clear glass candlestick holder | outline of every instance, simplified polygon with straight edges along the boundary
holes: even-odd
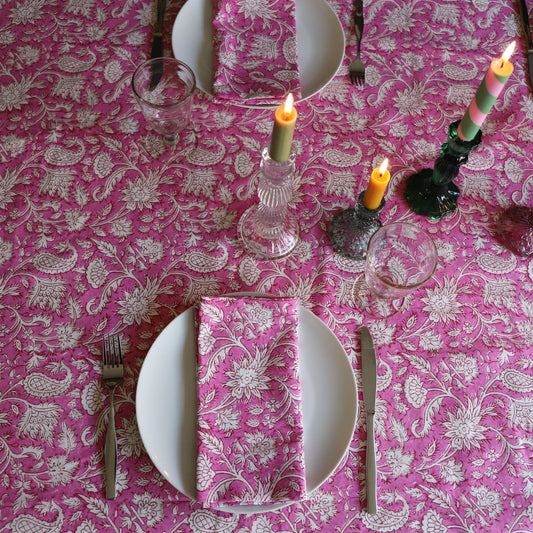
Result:
[[[426,168],[410,176],[407,180],[404,196],[411,208],[415,213],[435,219],[439,219],[456,209],[460,191],[458,187],[453,181],[459,173],[460,166],[466,163],[470,152],[481,143],[482,135],[480,130],[472,141],[461,140],[457,133],[459,120],[449,125],[447,142],[442,144],[440,154],[435,163],[433,169]]]
[[[288,160],[281,162],[275,161],[270,156],[266,147],[262,153],[261,168],[258,186],[259,203],[250,207],[241,217],[238,228],[240,238],[246,250],[250,253],[264,259],[274,259],[286,256],[292,252],[298,242],[299,236],[299,225],[296,215],[290,211],[288,206],[293,194],[293,179],[295,168],[295,155],[292,151]]]
[[[335,251],[348,258],[359,260],[365,259],[367,251],[367,247],[371,237],[382,225],[379,216],[385,205],[384,199],[376,209],[367,209],[363,203],[364,191],[359,194],[358,202],[355,207],[344,210],[334,217],[329,227],[329,231],[331,243]]]

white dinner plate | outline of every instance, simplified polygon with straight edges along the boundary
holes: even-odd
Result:
[[[303,101],[321,90],[335,75],[343,60],[345,44],[343,29],[336,14],[325,0],[295,0],[298,59]],[[187,0],[178,14],[173,27],[172,38],[172,46],[174,57],[187,63],[195,73],[197,85],[204,93],[212,94],[213,64],[212,19],[213,15],[212,6],[213,0]],[[272,105],[256,104],[243,107],[273,107]]]
[[[193,500],[196,496],[197,414],[195,310],[191,307],[168,324],[151,346],[141,369],[136,392],[136,415],[141,438],[153,463],[165,478],[178,490]],[[299,306],[299,345],[304,437],[304,456],[307,492],[309,493],[321,485],[333,472],[342,459],[352,440],[357,415],[357,394],[354,373],[344,349],[332,331],[309,310]],[[291,503],[258,506],[248,505],[223,508],[229,513],[252,513],[273,510]]]

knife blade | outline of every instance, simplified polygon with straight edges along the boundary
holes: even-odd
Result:
[[[367,421],[367,438],[366,461],[366,468],[367,512],[371,514],[376,514],[377,510],[377,496],[376,492],[377,484],[376,457],[374,435],[374,418],[376,398],[377,378],[377,371],[376,356],[373,342],[369,329],[364,326],[361,329],[361,347],[362,369],[363,396]]]
[[[530,84],[533,89],[533,44],[530,25],[528,9],[525,0],[519,0],[520,14],[524,31],[526,37],[528,50],[527,52],[528,56],[528,69]]]
[[[156,24],[150,57],[153,58],[163,57],[163,25],[166,6],[166,0],[157,0]],[[162,75],[162,65],[159,64],[153,67],[151,80],[150,81],[150,90],[152,90],[156,87],[160,80]]]

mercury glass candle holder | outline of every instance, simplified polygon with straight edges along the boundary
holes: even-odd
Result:
[[[415,213],[435,219],[439,219],[456,209],[460,191],[458,187],[453,181],[458,175],[460,166],[466,163],[470,152],[481,143],[482,135],[480,130],[472,141],[463,141],[457,134],[457,128],[460,121],[456,121],[449,125],[447,142],[441,145],[440,155],[435,162],[433,169],[426,168],[408,177],[404,196],[411,208]]]
[[[376,209],[370,209],[366,208],[363,202],[365,191],[360,193],[357,204],[352,208],[346,209],[335,216],[330,224],[329,231],[331,243],[335,251],[348,258],[359,260],[365,259],[368,245],[371,237],[382,225],[379,216],[385,204],[383,198],[380,204]]]
[[[291,253],[297,244],[299,237],[299,225],[296,215],[289,210],[288,206],[293,194],[293,179],[295,168],[295,155],[292,150],[289,157],[286,161],[279,162],[270,157],[268,148],[264,148],[262,152],[261,169],[258,185],[258,193],[259,203],[248,208],[240,219],[238,229],[241,240],[246,250],[250,253],[264,259],[274,259],[283,257]]]

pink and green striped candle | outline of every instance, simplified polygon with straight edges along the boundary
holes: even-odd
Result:
[[[493,60],[469,107],[459,125],[457,131],[459,138],[464,141],[470,141],[474,139],[490,111],[508,79],[512,73],[514,68],[509,59],[515,48],[514,40],[507,48],[500,59]]]

